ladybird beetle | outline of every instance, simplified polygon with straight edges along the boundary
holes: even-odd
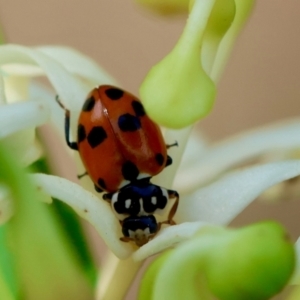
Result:
[[[97,192],[106,192],[103,196],[104,200],[109,201],[122,226],[123,236],[122,241],[133,241],[139,246],[148,242],[159,230],[162,224],[175,224],[173,218],[177,209],[179,198],[178,192],[154,185],[150,181],[151,177],[160,173],[164,168],[172,163],[171,157],[167,155],[167,149],[178,144],[165,145],[159,126],[147,116],[140,100],[133,95],[121,89],[108,85],[104,85],[93,89],[86,98],[79,116],[77,131],[77,142],[70,142],[70,113],[57,98],[57,102],[65,111],[65,136],[68,146],[74,150],[78,150],[86,171],[82,176],[88,174],[93,182]],[[167,205],[169,199],[174,199],[174,204],[170,210],[166,221],[158,223],[152,214],[162,212]]]

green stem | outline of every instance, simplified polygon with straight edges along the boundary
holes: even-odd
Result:
[[[116,257],[110,252],[107,259],[105,264],[102,270],[102,276],[100,279],[99,284],[97,290],[97,299],[102,300],[123,300],[130,286],[141,266],[143,262],[138,262],[134,261],[130,258],[126,260],[120,260]]]

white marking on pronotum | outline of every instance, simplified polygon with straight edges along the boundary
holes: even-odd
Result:
[[[111,200],[111,206],[114,213],[118,219],[122,221],[123,220],[127,217],[129,216],[125,214],[119,214],[116,210],[114,206],[116,202],[117,204],[118,200],[119,193],[117,192],[118,193],[114,193]]]
[[[161,209],[157,208],[155,211],[155,214],[160,215],[161,215],[161,216],[165,214],[165,212],[169,210],[173,201],[170,202],[169,200],[170,200],[167,189],[163,188],[160,188],[164,197],[166,197],[167,201],[167,203],[165,207]]]
[[[131,204],[131,199],[127,199],[126,201],[125,199],[125,208],[128,209],[130,208]]]
[[[158,204],[157,203],[157,198],[154,196],[152,196],[151,199],[151,203],[154,205]]]

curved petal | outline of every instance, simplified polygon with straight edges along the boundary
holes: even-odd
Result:
[[[287,161],[267,164],[253,167],[240,171],[235,172],[225,176],[216,182],[191,194],[186,196],[180,201],[178,210],[175,218],[176,222],[183,223],[181,222],[201,221],[221,225],[227,224],[264,191],[274,185],[283,181],[300,175],[300,160],[291,160]]]
[[[203,222],[187,222],[178,225],[170,226],[160,231],[155,238],[137,250],[133,255],[133,259],[137,261],[142,260],[148,257],[158,253],[168,248],[172,247],[181,242],[188,239],[192,236],[202,228],[206,227],[209,228],[213,226]]]
[[[0,139],[6,137],[11,134],[23,129],[30,128],[34,128],[43,124],[47,121],[50,115],[50,110],[47,104],[41,101],[29,101],[27,102],[21,102],[8,105],[1,106],[0,111]]]
[[[202,156],[194,157],[194,165],[183,172],[179,171],[176,177],[174,186],[182,193],[188,193],[194,190],[200,186],[211,181],[225,171],[238,165],[238,164],[261,155],[279,150],[287,150],[300,148],[300,119],[294,119],[288,121],[277,123],[261,128],[240,134],[220,142],[207,149],[206,153],[202,152]]]
[[[4,89],[4,83],[3,78],[0,74],[0,105],[2,105],[6,103],[6,99]]]
[[[66,70],[73,74],[83,77],[94,83],[95,85],[104,84],[111,84],[115,85],[116,82],[106,71],[96,64],[97,63],[87,56],[73,49],[68,47],[56,46],[44,46],[36,48],[37,49],[50,57],[54,59],[67,69]]]
[[[21,166],[27,167],[42,156],[43,151],[39,143],[35,138],[35,129],[24,129],[26,130],[21,130],[12,134],[5,138],[0,141],[3,143],[17,159]]]
[[[103,200],[98,198],[78,185],[62,178],[50,175],[40,174],[34,174],[32,177],[37,188],[48,194],[52,197],[61,200],[71,207],[82,217],[91,223],[95,228],[113,253],[118,257],[123,259],[128,257],[133,252],[133,248],[128,244],[120,241],[119,237],[121,236],[121,227],[116,217],[115,217],[109,204]]]
[[[57,92],[62,99],[67,102],[67,106],[77,111],[80,110],[82,103],[91,87],[85,84],[73,76],[60,64],[54,59],[45,54],[41,51],[30,48],[17,45],[2,45],[0,48],[0,65],[3,65],[13,63],[20,63],[32,65],[37,65],[41,67],[47,76]]]
[[[200,158],[204,153],[206,154],[207,149],[209,146],[207,138],[203,135],[204,134],[195,128],[191,133],[188,138],[188,140],[183,154],[182,157],[179,168],[180,172],[189,172],[190,168],[192,168],[195,164],[197,160],[196,158]],[[182,146],[181,142],[178,147],[182,147]]]
[[[37,82],[32,82],[29,87],[29,98],[35,101],[39,101],[41,100],[45,103],[50,107],[51,114],[50,115],[50,119],[60,134],[63,140],[64,140],[64,110],[54,101],[55,97],[56,96],[54,91],[47,87]]]
[[[6,105],[2,105],[0,108],[0,138],[2,141],[18,159],[23,166],[27,166],[37,159],[41,154],[41,150],[35,139],[35,127],[42,125],[49,119],[50,110],[47,104],[41,101],[31,101],[27,102],[22,102]]]
[[[171,155],[173,161],[171,165],[164,169],[163,172],[153,178],[153,182],[166,187],[171,188],[172,184],[174,180],[174,177],[178,168],[188,140],[192,127],[186,127],[186,128],[179,130],[166,129],[164,133],[164,137],[166,144],[171,144],[175,142],[178,142],[178,147],[172,147],[169,151],[168,149],[168,154]]]
[[[17,76],[30,77],[35,77],[44,75],[44,73],[42,69],[38,66],[22,63],[16,63],[12,62],[1,66],[1,68],[4,74],[9,75]]]

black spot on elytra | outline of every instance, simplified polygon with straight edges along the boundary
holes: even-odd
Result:
[[[89,133],[87,137],[88,142],[92,148],[94,148],[102,143],[107,137],[107,135],[103,127],[101,126],[96,126],[98,127],[93,127],[91,131]]]
[[[171,157],[169,155],[167,156],[166,167],[172,164],[173,161]]]
[[[121,130],[127,132],[125,131],[130,131],[132,132],[137,130],[141,128],[141,124],[139,118],[130,114],[123,114],[125,115],[121,115],[118,120],[118,125]]]
[[[81,124],[79,124],[77,128],[77,139],[78,143],[82,142],[86,137],[86,134],[84,126]]]
[[[92,96],[86,100],[82,108],[82,112],[83,111],[87,112],[92,110],[95,104],[95,100],[93,96]]]
[[[123,90],[116,88],[110,88],[106,90],[105,93],[109,99],[110,98],[112,100],[118,100],[123,97],[124,92]]]
[[[133,102],[132,100],[132,106],[135,112],[136,116],[139,116],[140,117],[145,115],[146,114],[143,106],[139,101],[134,100]]]
[[[139,173],[139,171],[135,164],[130,161],[127,161],[123,164],[122,169],[122,174],[125,180],[133,181],[134,180],[138,177]]]
[[[100,178],[99,178],[97,182],[98,184],[102,189],[106,190],[106,185],[104,179]]]
[[[162,166],[164,163],[164,157],[161,153],[157,153],[159,154],[156,154],[155,159],[158,164],[158,165]]]
[[[100,193],[104,191],[100,188],[95,184],[94,183],[94,187],[96,191],[96,192]]]

